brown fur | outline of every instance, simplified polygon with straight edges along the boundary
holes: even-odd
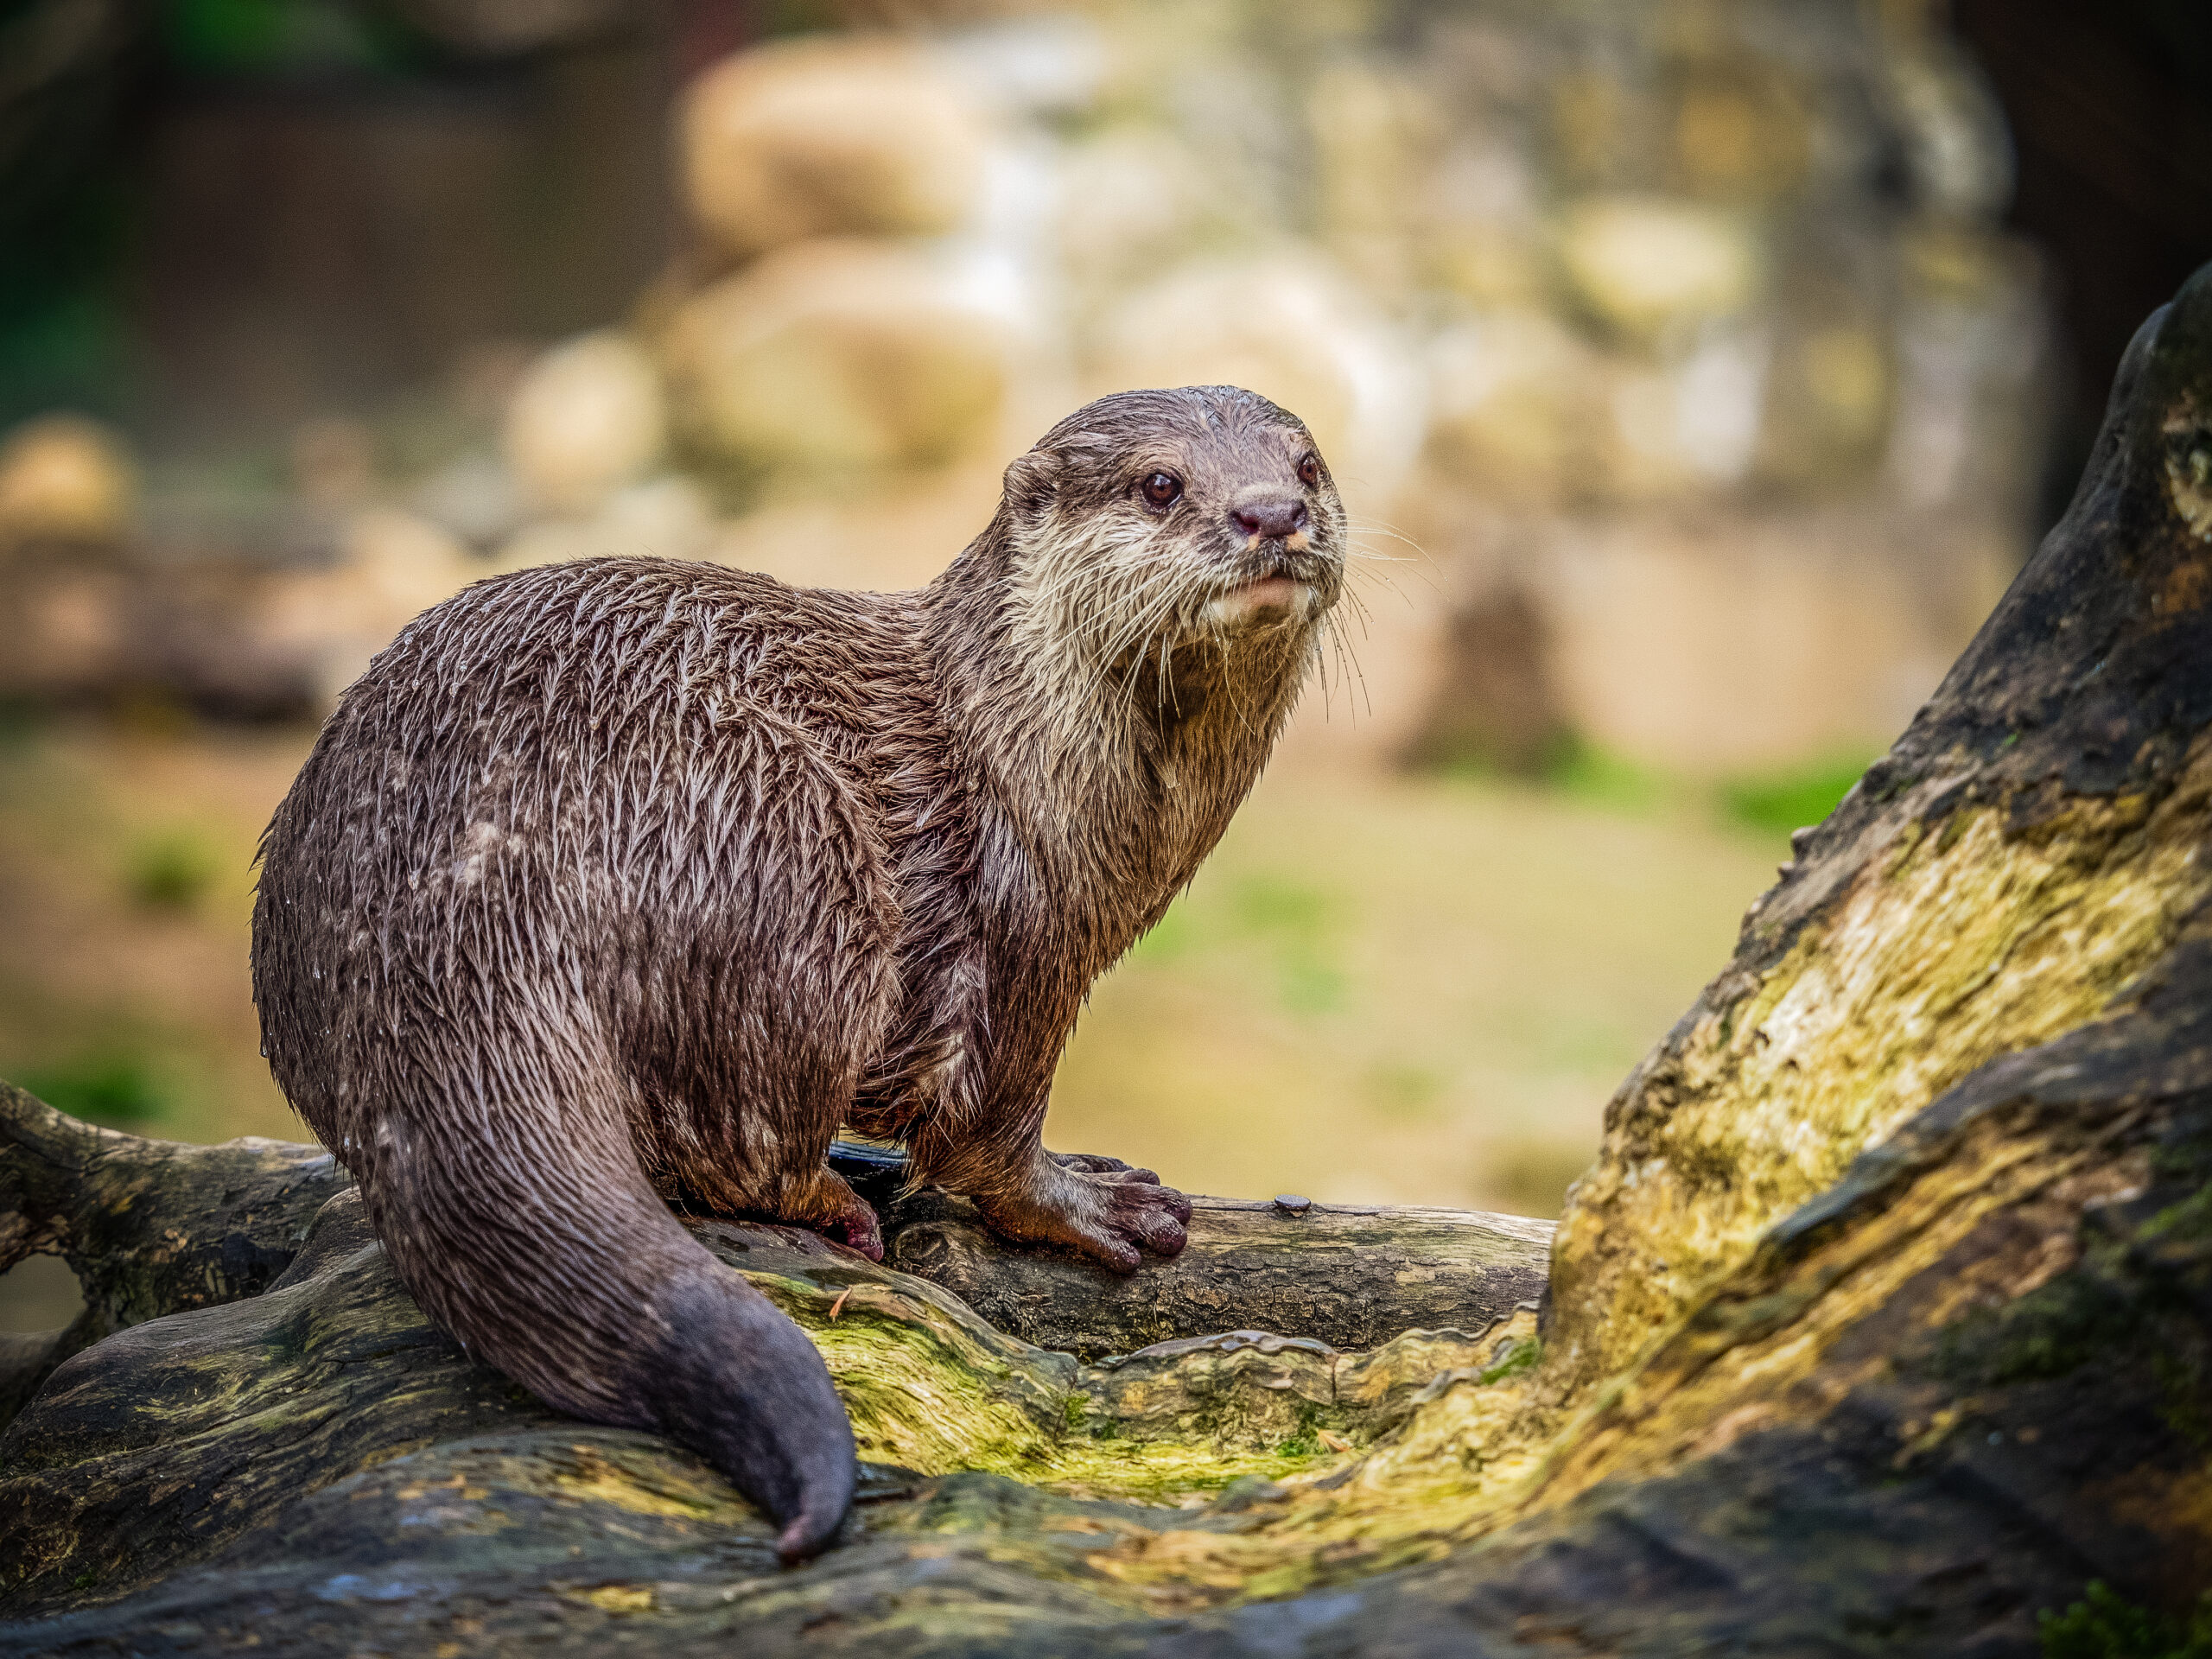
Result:
[[[993,523],[930,588],[896,594],[798,589],[708,564],[608,558],[486,581],[417,619],[346,694],[265,835],[254,921],[255,989],[271,1067],[296,1108],[359,1179],[373,1225],[424,1311],[472,1350],[560,1408],[596,1421],[663,1428],[702,1450],[783,1521],[791,1556],[826,1542],[852,1490],[850,1430],[811,1345],[673,1221],[665,1198],[817,1226],[878,1255],[873,1213],[823,1162],[840,1122],[906,1141],[914,1177],[968,1193],[1000,1232],[1082,1249],[1122,1270],[1181,1247],[1188,1203],[1141,1170],[1044,1152],[1039,1139],[1053,1069],[1090,987],[1185,887],[1255,779],[1314,657],[1319,622],[1341,590],[1344,517],[1328,476],[1299,480],[1313,442],[1295,419],[1249,392],[1210,388],[1122,394],[1072,415],[1013,465]],[[1302,601],[1238,616],[1258,580],[1307,583]],[[1307,517],[1287,536],[1249,534],[1253,504]],[[1156,471],[1185,485],[1164,510],[1143,493]]]

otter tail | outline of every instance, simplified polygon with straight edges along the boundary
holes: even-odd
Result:
[[[852,1428],[820,1355],[800,1331],[744,1279],[718,1261],[678,1224],[644,1177],[618,1111],[589,1109],[502,1110],[479,1097],[466,1109],[384,1114],[357,1164],[371,1220],[402,1280],[431,1318],[467,1348],[555,1407],[592,1421],[661,1431],[705,1456],[782,1526],[776,1548],[786,1564],[814,1555],[831,1541],[849,1505],[857,1472]]]

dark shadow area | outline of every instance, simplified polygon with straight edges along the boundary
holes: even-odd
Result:
[[[2018,173],[2009,224],[2040,245],[2052,272],[2063,375],[2040,501],[2039,526],[2056,522],[2081,474],[2102,418],[2107,390],[2134,329],[2212,254],[2212,10],[2197,0],[2110,0],[2091,6],[2068,0],[1955,0],[1953,25],[1986,70],[2012,127]]]

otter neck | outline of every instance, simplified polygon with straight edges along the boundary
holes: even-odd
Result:
[[[936,662],[947,734],[964,753],[987,798],[980,804],[1007,828],[1057,908],[1079,914],[1093,972],[1117,957],[1194,873],[1259,775],[1294,702],[1312,654],[1311,627],[1265,630],[1226,640],[1193,639],[1169,653],[1169,680],[1161,682],[1154,655],[1117,666],[1092,661],[1077,643],[1024,626],[1002,581],[972,586],[957,579],[987,544],[981,542],[922,596],[923,630]]]

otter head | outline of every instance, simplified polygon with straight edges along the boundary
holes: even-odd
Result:
[[[1346,521],[1332,479],[1304,423],[1266,398],[1231,386],[1128,391],[1102,398],[1063,420],[1008,468],[1001,523],[1006,531],[1010,619],[1023,649],[1097,691],[1122,690],[1126,707],[1187,716],[1204,707],[1216,684],[1241,682],[1250,693],[1294,693],[1323,620],[1343,591]]]

